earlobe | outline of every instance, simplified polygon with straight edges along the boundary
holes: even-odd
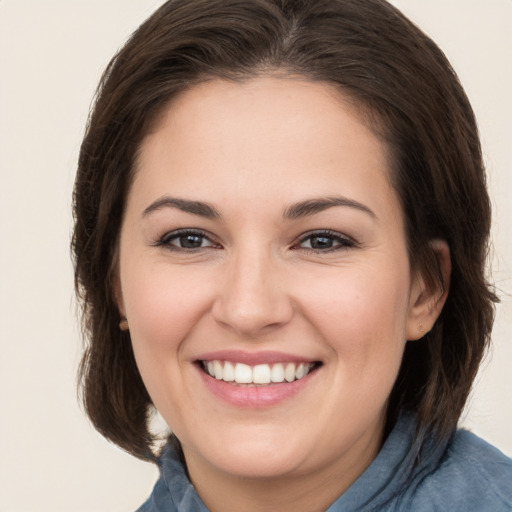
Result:
[[[430,331],[440,314],[448,296],[451,272],[451,265],[450,250],[446,241],[438,239],[430,241],[430,245],[435,255],[439,271],[439,278],[430,283],[426,282],[425,277],[422,272],[418,271],[411,288],[411,292],[407,325],[407,331],[406,335],[408,340],[417,340],[421,338]]]

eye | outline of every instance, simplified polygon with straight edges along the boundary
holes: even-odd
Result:
[[[302,238],[297,247],[318,252],[328,252],[342,249],[346,249],[356,246],[355,242],[349,238],[338,233],[327,231],[323,231],[319,232],[311,233]]]
[[[207,234],[199,230],[194,230],[187,229],[171,232],[166,234],[158,240],[155,245],[159,246],[163,246],[173,250],[196,250],[206,248],[217,247],[208,236]]]

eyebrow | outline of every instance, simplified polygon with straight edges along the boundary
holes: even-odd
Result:
[[[303,201],[293,204],[286,209],[284,213],[284,218],[292,220],[313,215],[321,212],[329,208],[339,206],[353,208],[361,211],[369,215],[375,219],[377,218],[376,214],[367,206],[357,201],[341,196],[330,196],[323,198],[316,198]]]
[[[365,213],[376,219],[377,217],[372,210],[360,202],[341,196],[328,196],[330,197],[308,199],[291,205],[286,209],[283,215],[285,219],[292,220],[310,216],[321,212],[329,208],[342,206],[356,209]],[[222,215],[214,206],[208,203],[200,201],[194,201],[166,196],[155,201],[143,211],[143,218],[151,213],[167,207],[176,208],[184,212],[211,219],[221,219]]]
[[[213,205],[204,202],[187,200],[178,198],[174,198],[166,196],[166,197],[161,198],[154,202],[143,211],[143,218],[151,213],[162,209],[168,207],[176,208],[184,212],[203,217],[213,219],[217,219],[221,218],[221,214],[219,212]]]

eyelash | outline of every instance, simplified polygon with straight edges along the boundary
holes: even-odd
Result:
[[[308,253],[314,254],[335,252],[341,250],[346,250],[357,246],[356,242],[350,238],[339,233],[329,230],[322,230],[308,233],[302,236],[297,243],[290,248],[293,250],[301,249]],[[170,250],[192,252],[207,249],[216,249],[220,247],[212,239],[206,232],[195,229],[182,229],[164,234],[154,245],[160,247],[164,247]],[[204,247],[182,247],[171,244],[174,241],[186,236],[200,238],[212,244]],[[316,237],[327,239],[334,243],[338,244],[334,246],[325,248],[301,247],[302,244]]]
[[[346,250],[357,246],[356,242],[352,239],[339,233],[329,230],[322,230],[308,233],[302,236],[298,243],[292,248],[295,250],[300,248],[306,251],[306,252],[316,254],[321,253],[323,254],[342,250]],[[338,245],[322,249],[310,247],[312,248],[301,247],[301,244],[316,237],[328,239],[334,243],[338,243]]]
[[[208,234],[203,231],[195,229],[183,229],[171,232],[170,232],[163,235],[154,245],[160,247],[164,247],[170,250],[177,251],[189,251],[189,252],[207,249],[217,248],[219,247]],[[178,240],[183,237],[188,237],[186,236],[201,238],[208,241],[211,245],[204,247],[194,247],[190,248],[177,246],[172,244],[173,241]]]

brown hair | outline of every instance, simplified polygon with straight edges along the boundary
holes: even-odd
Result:
[[[142,141],[157,116],[177,93],[211,77],[240,80],[277,71],[335,84],[368,114],[376,131],[386,140],[393,158],[391,179],[403,206],[411,265],[425,276],[428,284],[441,283],[439,266],[429,240],[446,239],[451,251],[452,273],[447,303],[433,329],[420,342],[408,342],[388,408],[389,425],[404,408],[416,412],[420,429],[442,436],[452,431],[459,418],[490,337],[496,298],[486,280],[485,271],[490,225],[490,207],[477,129],[471,106],[450,64],[436,45],[396,9],[383,0],[169,0],[140,27],[110,63],[101,81],[80,154],[74,194],[75,227],[72,248],[74,253],[76,289],[83,306],[83,322],[88,341],[80,371],[81,387],[86,411],[97,429],[106,437],[140,458],[153,459],[152,439],[147,426],[152,403],[137,369],[128,333],[119,331],[119,314],[113,294],[118,238],[136,155]]]

